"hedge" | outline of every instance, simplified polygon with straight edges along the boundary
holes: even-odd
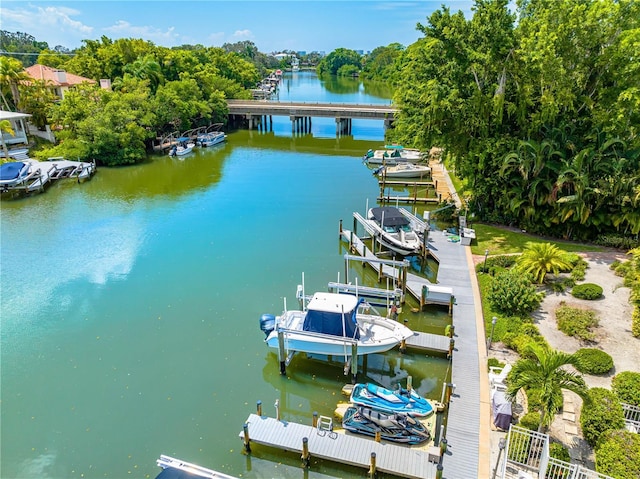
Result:
[[[591,283],[585,283],[574,286],[571,293],[574,297],[581,299],[590,300],[594,300],[602,297],[603,292],[603,288],[597,284]]]
[[[579,358],[579,364],[577,368],[581,373],[597,375],[609,373],[614,365],[612,357],[607,353],[601,350],[592,348],[582,348],[575,352],[575,356]]]
[[[596,448],[595,453],[596,471],[600,473],[608,475],[617,479],[635,479],[640,478],[640,435],[622,430],[609,431],[602,435],[601,439]]]
[[[594,311],[589,309],[569,307],[563,301],[555,311],[555,313],[558,329],[569,336],[573,336],[586,341],[593,341],[595,338],[595,333],[590,330],[598,325],[598,320]]]
[[[640,373],[628,371],[624,371],[615,375],[612,380],[611,388],[614,393],[619,399],[621,402],[636,406],[640,406]]]
[[[592,388],[589,392],[590,401],[583,403],[580,420],[583,436],[587,443],[593,447],[597,444],[602,434],[609,430],[615,430],[623,428],[625,424],[624,412],[617,397],[609,390],[602,388]]]
[[[541,417],[539,412],[533,411],[526,414],[520,419],[519,424],[522,427],[533,431],[537,431],[539,427],[540,423]]]

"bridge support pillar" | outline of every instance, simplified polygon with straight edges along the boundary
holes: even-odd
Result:
[[[352,135],[352,119],[348,118],[344,118],[336,117],[335,122],[336,120],[336,136],[339,137],[345,135]]]

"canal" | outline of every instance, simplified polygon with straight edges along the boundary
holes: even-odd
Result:
[[[274,402],[279,399],[283,419],[310,423],[313,411],[330,417],[341,398],[340,389],[350,379],[343,375],[342,364],[295,356],[284,378],[280,375],[276,355],[265,346],[257,321],[262,313],[281,313],[285,297],[289,306],[295,305],[295,292],[304,272],[306,292],[325,291],[328,283],[344,276],[345,245],[338,238],[339,220],[351,226],[353,210],[364,213],[367,202],[373,204],[379,192],[377,181],[362,160],[363,153],[384,143],[382,121],[353,120],[353,137],[335,138],[335,121],[314,119],[312,133],[292,137],[288,118],[274,118],[273,132],[232,131],[226,143],[179,159],[156,155],[144,164],[120,168],[101,168],[90,182],[79,185],[70,180],[59,182],[40,195],[2,203],[0,218],[1,372],[2,478],[154,478],[159,471],[154,461],[163,453],[240,477],[363,477],[364,471],[313,460],[310,472],[301,471],[299,456],[256,447],[251,457],[244,456],[238,435],[246,418],[262,400],[265,414],[275,415]],[[412,375],[414,388],[427,397],[439,400],[449,361],[419,353],[394,351],[370,356],[361,378],[392,387]],[[356,103],[390,103],[388,91],[350,79],[321,81],[310,71],[286,75],[279,94],[280,101],[324,101]],[[447,310],[434,308],[418,315],[406,308],[401,317],[412,328],[440,333],[448,322]],[[375,278],[371,271],[354,265],[349,276],[373,287]]]

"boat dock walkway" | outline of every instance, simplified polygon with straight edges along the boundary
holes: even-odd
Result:
[[[350,244],[350,250],[358,253],[359,257],[349,255],[345,256],[346,261],[353,260],[366,261],[378,274],[380,279],[387,276],[395,281],[406,282],[406,290],[420,302],[421,307],[427,304],[432,304],[448,306],[451,314],[455,299],[452,287],[431,283],[425,278],[406,271],[409,262],[390,261],[380,260],[364,243],[356,234],[349,230],[341,229],[341,237]],[[441,264],[439,257],[433,248],[429,247],[429,254]],[[354,213],[354,219],[367,228],[366,224],[358,213]],[[439,283],[450,284],[445,281],[440,281],[441,277],[438,272]],[[372,231],[367,231],[370,235]]]
[[[480,354],[485,355],[483,323],[481,316],[479,292],[475,291],[469,268],[473,264],[469,248],[451,240],[450,235],[443,231],[430,231],[428,235],[428,251],[439,263],[436,286],[414,275],[407,274],[406,289],[417,298],[421,297],[423,285],[427,287],[428,296],[440,288],[448,288],[443,291],[440,304],[444,304],[449,293],[453,327],[455,331],[451,357],[453,392],[451,396],[446,424],[447,451],[443,457],[444,475],[447,479],[461,479],[484,477],[485,471],[480,472],[480,458],[489,453],[489,436],[490,422],[488,405],[482,402],[488,399],[488,385],[485,372],[481,377]],[[375,263],[378,259],[354,233],[342,229],[341,236],[350,243],[353,251],[358,253],[377,271],[383,267],[383,274],[394,278],[398,278],[398,269]],[[481,395],[481,386],[486,387],[487,391]],[[448,337],[440,336],[444,340],[450,342]]]
[[[438,448],[427,450],[402,446],[384,442],[377,442],[372,439],[302,424],[289,422],[255,414],[251,414],[246,421],[249,443],[261,444],[286,450],[303,453],[303,439],[307,439],[308,452],[310,456],[350,465],[371,469],[372,465],[372,457],[374,453],[373,463],[375,470],[406,478],[425,479],[435,479],[439,459]],[[244,429],[240,434],[240,438],[246,438]]]

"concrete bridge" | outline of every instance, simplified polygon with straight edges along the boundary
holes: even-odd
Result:
[[[292,124],[292,133],[307,133],[311,131],[311,117],[326,117],[335,118],[337,136],[346,135],[351,135],[352,118],[362,119],[383,120],[385,129],[392,126],[395,114],[398,110],[392,106],[371,104],[367,105],[336,103],[288,102],[249,100],[228,100],[229,117],[232,122],[247,122],[249,129],[257,128],[271,131],[273,115],[290,117]]]

